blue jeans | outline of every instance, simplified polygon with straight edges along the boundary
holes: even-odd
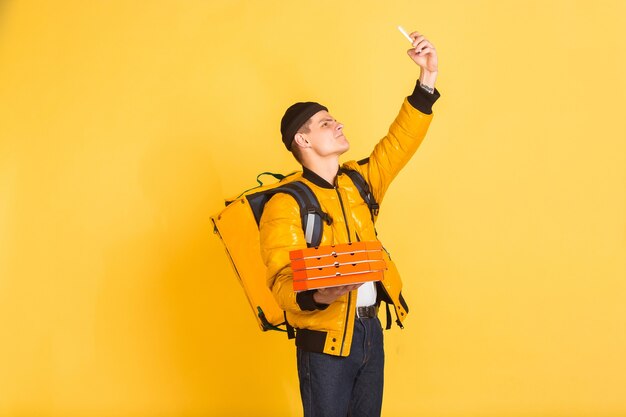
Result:
[[[382,326],[378,318],[356,318],[350,355],[346,358],[319,353],[297,350],[297,361],[301,395],[305,417],[379,417],[381,412],[384,375],[384,356]]]

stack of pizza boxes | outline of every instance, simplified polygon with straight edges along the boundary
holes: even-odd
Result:
[[[382,281],[386,266],[382,252],[382,244],[378,241],[368,241],[315,247],[291,251],[290,256],[293,278],[294,291],[298,292],[313,289],[346,285],[355,284],[371,281]]]

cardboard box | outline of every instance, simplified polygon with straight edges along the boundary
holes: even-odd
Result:
[[[361,283],[371,281],[383,281],[384,271],[377,271],[375,272],[370,272],[357,275],[352,275],[338,276],[330,278],[321,278],[308,280],[296,281],[294,279],[294,286],[293,284],[294,291],[298,292],[313,289],[346,285]]]
[[[330,245],[291,251],[290,256],[294,282],[294,291],[302,291],[312,289],[362,283],[370,281],[379,281],[383,279],[386,266],[382,253],[382,244],[378,241],[369,241],[335,245]]]

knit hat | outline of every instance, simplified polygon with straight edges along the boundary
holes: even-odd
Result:
[[[307,120],[318,112],[323,110],[328,111],[327,107],[315,102],[298,102],[289,107],[286,111],[281,121],[281,125],[280,129],[282,136],[282,140],[288,150],[291,150],[291,146],[295,135],[300,128]]]

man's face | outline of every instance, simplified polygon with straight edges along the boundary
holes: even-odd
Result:
[[[343,132],[343,125],[336,120],[326,111],[322,110],[311,117],[311,122],[309,126],[309,132],[304,135],[311,145],[312,149],[321,157],[336,155],[338,156],[346,152],[349,148],[349,143]]]

